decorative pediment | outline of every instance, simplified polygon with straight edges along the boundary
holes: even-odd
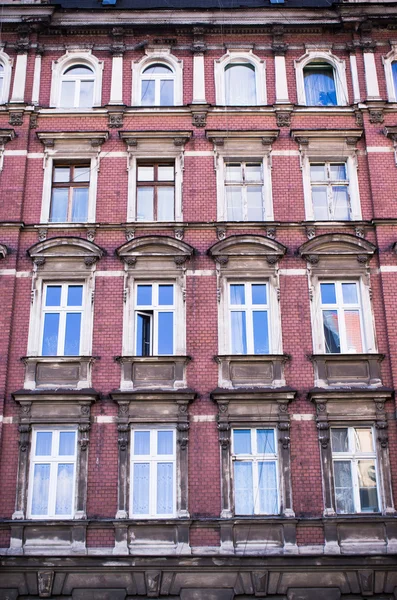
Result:
[[[3,244],[0,244],[0,258],[5,258],[8,252],[7,246]]]
[[[161,261],[165,259],[172,259],[178,267],[182,265],[195,253],[193,247],[180,240],[166,236],[142,236],[129,241],[125,244],[116,250],[117,255],[130,267],[134,267],[139,258],[146,262],[148,260],[157,261]]]
[[[271,265],[275,264],[279,260],[283,257],[287,250],[285,246],[267,237],[258,235],[232,235],[216,243],[208,250],[208,254],[217,262],[221,265],[226,265],[230,258],[238,258],[243,259],[247,258],[264,259]]]
[[[334,233],[332,234],[326,234],[318,236],[302,244],[298,250],[300,256],[315,266],[321,259],[327,259],[356,258],[359,263],[366,263],[371,259],[377,248],[370,242],[364,239],[348,234]]]
[[[80,259],[87,267],[91,266],[104,255],[104,251],[95,244],[84,239],[73,237],[55,237],[38,243],[27,250],[28,254],[37,266],[43,266],[47,260],[58,261],[69,261],[80,262]]]

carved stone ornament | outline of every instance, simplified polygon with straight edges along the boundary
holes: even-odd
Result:
[[[127,424],[119,424],[117,428],[118,430],[118,442],[120,451],[126,451],[128,446],[129,440],[129,425]]]
[[[128,415],[129,409],[129,403],[127,402],[123,402],[125,403],[119,403],[118,412],[119,417],[125,417]]]
[[[360,226],[356,226],[358,227],[355,227],[355,235],[360,238],[364,239],[365,237],[365,231],[364,227]]]
[[[9,113],[9,124],[12,126],[21,126],[23,123],[23,112],[21,111],[15,112],[14,111]]]
[[[180,423],[177,425],[177,429],[179,433],[178,439],[178,443],[180,446],[181,450],[185,450],[187,447],[189,439],[189,424],[187,423]]]
[[[31,402],[27,402],[29,403],[21,403],[20,408],[20,414],[22,418],[29,418],[31,414],[31,406],[32,406]]]
[[[384,117],[383,110],[379,109],[369,109],[369,119],[371,123],[375,124],[379,124],[384,122]]]
[[[88,417],[90,414],[90,408],[87,404],[83,404],[80,409],[81,415],[84,417]]]
[[[206,127],[207,121],[207,112],[205,111],[201,111],[199,112],[192,112],[192,125],[196,127],[201,128]]]
[[[41,267],[45,264],[46,260],[45,257],[35,257],[33,262],[37,268]]]
[[[36,129],[38,126],[38,115],[37,113],[33,113],[30,115],[29,128],[32,129]]]
[[[94,229],[88,229],[87,232],[86,236],[88,241],[93,242],[94,242],[96,233],[96,230]]]
[[[121,112],[115,113],[111,112],[109,113],[108,122],[108,127],[111,128],[119,128],[123,127],[123,113]]]
[[[175,263],[177,267],[182,267],[185,263],[186,262],[188,257],[184,255],[182,256],[175,256],[174,259],[174,263]]]
[[[38,240],[41,242],[46,240],[47,238],[47,229],[45,228],[42,228],[38,229]]]
[[[289,433],[290,429],[290,423],[287,421],[282,421],[278,423],[278,429],[280,433],[279,437],[279,441],[282,445],[283,449],[288,449],[290,442],[290,437]]]
[[[230,443],[230,427],[229,423],[223,422],[218,423],[219,442],[222,448],[225,449],[229,447]]]
[[[134,268],[136,264],[137,258],[134,256],[126,256],[124,259],[124,261],[128,267]]]
[[[84,258],[84,262],[87,268],[89,268],[93,266],[96,262],[97,260],[97,256],[87,256],[85,257]]]
[[[330,438],[329,431],[330,427],[328,421],[317,421],[318,436],[320,444],[323,449],[327,449],[329,444]]]
[[[52,593],[53,584],[54,578],[54,571],[37,571],[37,584],[39,596],[41,598],[47,598],[51,597]]]
[[[319,262],[319,256],[314,254],[312,254],[307,256],[307,262],[312,265],[317,265]]]
[[[253,571],[252,574],[252,580],[254,587],[256,597],[261,596],[265,596],[267,592],[268,578],[268,571]]]
[[[362,111],[357,110],[356,112],[355,110],[355,121],[357,126],[361,128],[362,127],[364,126],[364,122],[363,115],[361,112]]]
[[[358,570],[358,577],[361,589],[362,594],[368,596],[373,594],[374,582],[374,571],[370,570]]]
[[[359,254],[358,256],[357,254],[357,261],[361,264],[366,264],[368,261],[368,256],[363,254]]]
[[[275,255],[267,255],[266,257],[266,261],[270,266],[274,265],[278,262],[279,258],[279,256]]]
[[[229,258],[228,256],[224,256],[220,255],[222,256],[216,256],[215,259],[217,263],[221,266],[226,266],[229,260]]]
[[[161,571],[147,571],[145,574],[146,580],[147,592],[147,596],[153,598],[158,597],[160,593],[161,575]]]
[[[29,424],[21,424],[18,429],[19,431],[20,436],[19,441],[19,447],[21,452],[26,452],[29,446],[30,441],[30,437],[31,427]]]
[[[266,236],[270,239],[276,239],[276,234],[277,232],[276,227],[267,227],[266,230]]]
[[[88,447],[89,442],[89,438],[90,424],[86,423],[88,424],[80,424],[78,427],[80,435],[79,438],[79,443],[81,451],[86,451]]]
[[[220,241],[224,240],[226,237],[226,227],[217,227],[216,230],[217,239]]]
[[[388,424],[386,420],[378,420],[375,424],[375,425],[377,432],[377,437],[381,447],[383,448],[387,448],[388,444]]]
[[[135,235],[135,229],[133,228],[127,228],[125,232],[125,236],[127,241],[130,241],[134,239]]]
[[[183,240],[184,236],[184,228],[180,227],[182,228],[175,228],[174,231],[175,238],[178,240]]]
[[[276,118],[277,126],[280,127],[290,127],[291,125],[291,113],[290,111],[284,112],[279,111],[281,112],[276,112]]]
[[[306,235],[309,240],[314,238],[316,234],[316,230],[314,226],[307,226],[306,229]]]

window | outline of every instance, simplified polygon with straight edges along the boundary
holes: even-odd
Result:
[[[397,44],[391,44],[391,50],[386,56],[382,57],[383,64],[384,64],[388,101],[391,102],[397,102]]]
[[[250,106],[263,105],[267,104],[265,62],[255,55],[250,51],[246,51],[234,49],[228,49],[225,55],[215,61],[216,104],[220,105],[235,106]]]
[[[229,290],[230,335],[231,354],[268,354],[270,345],[269,338],[269,333],[268,316],[269,310],[268,287],[267,283],[229,283]]]
[[[306,53],[295,61],[297,92],[297,98],[298,104],[315,107],[334,106],[344,106],[348,104],[348,93],[346,75],[346,66],[345,61],[334,55],[329,51],[322,51],[315,49],[308,43]]]
[[[145,68],[142,73],[141,88],[141,106],[151,106],[155,105],[164,106],[172,106],[175,104],[174,99],[174,85],[175,75],[171,67],[165,64],[159,63],[155,63]]]
[[[333,163],[329,162],[321,163],[314,163],[310,162],[310,173],[314,220],[351,220],[351,213],[349,193],[349,184],[346,163]]]
[[[363,353],[362,314],[359,286],[357,282],[339,282],[320,282],[321,306],[324,340],[324,351],[327,353]]]
[[[52,63],[52,78],[50,106],[65,109],[87,109],[97,106],[101,106],[102,86],[102,73],[104,63],[96,58],[90,50],[68,50],[65,54]]]
[[[175,218],[175,166],[174,162],[162,163],[138,163],[137,168],[137,200],[136,213],[138,221],[173,221]]]
[[[42,347],[42,356],[78,356],[80,353],[80,343],[83,312],[83,285],[69,284],[64,283],[56,285],[45,284],[44,293],[43,320]]]
[[[4,83],[5,75],[5,71],[4,66],[1,62],[0,64],[0,99],[3,98]]]
[[[278,488],[278,478],[277,467],[278,463],[277,448],[277,438],[275,429],[261,429],[234,429],[232,438],[233,442],[232,457],[234,468],[234,498],[236,515],[275,514],[279,513]]]
[[[230,106],[249,105],[257,105],[256,90],[256,85],[255,66],[247,62],[243,63],[234,63],[228,64],[225,68],[225,82],[226,104]]]
[[[340,514],[363,513],[373,513],[380,512],[377,483],[377,475],[376,454],[374,446],[374,433],[372,427],[333,427],[331,431],[332,457],[334,478],[335,506],[336,512]]]
[[[265,217],[264,212],[264,191],[263,162],[225,162],[225,193],[227,220],[234,221],[263,221]]]
[[[394,89],[395,96],[397,97],[397,61],[393,61],[391,65],[392,74]]]
[[[306,101],[306,105],[311,106],[324,106],[337,105],[337,100],[335,82],[335,75],[333,67],[330,64],[321,62],[311,62],[303,70]]]
[[[137,284],[136,289],[136,322],[135,326],[136,332],[136,356],[171,355],[174,353],[174,314],[175,310],[174,289],[174,285],[168,283],[160,284],[162,283],[146,284]]]
[[[131,511],[133,517],[174,517],[176,510],[176,451],[175,430],[169,428],[165,429],[132,429],[131,463]]]
[[[28,514],[29,518],[45,518],[49,517],[62,518],[73,518],[75,511],[74,501],[75,497],[77,446],[77,430],[67,429],[38,429],[33,431],[29,485]]]
[[[10,86],[11,80],[11,76],[13,61],[7,54],[0,49],[0,104],[8,102],[9,96]]]
[[[65,70],[62,76],[60,99],[60,106],[67,108],[88,108],[93,106],[95,73],[92,68],[86,65],[80,64],[69,67]]]
[[[50,215],[49,222],[86,222],[88,217],[89,186],[90,178],[90,163],[82,164],[54,164],[53,170]]]

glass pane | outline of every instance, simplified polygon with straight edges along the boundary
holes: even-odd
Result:
[[[160,85],[160,105],[165,106],[170,106],[174,105],[174,80],[161,80]]]
[[[48,500],[49,490],[50,468],[50,464],[36,464],[34,467],[32,497],[32,510],[31,508],[32,515],[48,515]]]
[[[174,221],[174,188],[170,186],[167,187],[158,187],[157,190],[158,195],[157,208],[157,221]]]
[[[244,305],[245,303],[245,288],[244,284],[231,284],[230,287],[230,303],[233,305]]]
[[[311,181],[324,181],[327,179],[326,174],[325,168],[325,164],[311,164],[310,167],[310,175]]]
[[[159,305],[173,305],[173,293],[174,289],[173,285],[159,285]]]
[[[308,67],[304,68],[304,81],[306,100],[306,105],[317,106],[324,106],[335,105],[337,104],[335,83],[334,80],[334,72],[332,66],[323,64],[313,64]]]
[[[336,304],[336,288],[334,283],[322,283],[320,284],[321,296],[321,300],[322,304]]]
[[[169,74],[173,72],[171,68],[166,65],[158,63],[155,64],[150,66],[146,68],[143,72],[146,74],[154,74],[152,75],[161,74]]]
[[[252,317],[253,319],[254,354],[269,354],[269,343],[268,320],[268,315],[267,311],[253,311]]]
[[[154,166],[150,165],[138,165],[138,178],[137,176],[138,181],[154,181]]]
[[[68,287],[67,302],[67,306],[81,306],[82,302],[83,286],[79,285],[69,285]]]
[[[258,462],[258,482],[259,504],[259,512],[265,514],[274,514],[278,513],[277,479],[276,474],[276,462]]]
[[[226,105],[256,105],[256,92],[255,69],[252,64],[230,64],[225,69]]]
[[[323,313],[323,325],[324,329],[325,349],[325,353],[339,353],[341,352],[339,331],[338,314],[336,310],[324,310]]]
[[[59,456],[73,456],[75,453],[76,432],[72,431],[61,431],[59,437]]]
[[[152,351],[151,346],[151,322],[152,320],[151,315],[137,314],[136,351],[137,356],[150,356]]]
[[[72,508],[73,502],[74,464],[58,464],[57,481],[55,515],[68,515],[72,514],[73,510]]]
[[[78,182],[88,182],[90,179],[90,168],[89,164],[84,166],[74,168],[74,174],[73,181]]]
[[[137,189],[137,221],[154,221],[154,188],[150,187],[141,187]]]
[[[142,80],[141,97],[141,105],[154,105],[155,101],[155,80],[148,80],[144,79],[146,80]]]
[[[150,431],[134,431],[134,455],[150,455]]]
[[[36,445],[35,456],[51,456],[52,448],[52,432],[37,432],[36,437]]]
[[[174,166],[172,165],[159,165],[158,168],[158,181],[173,181],[174,179]]]
[[[231,311],[231,346],[232,346],[231,350],[232,354],[247,354],[247,347],[246,324],[246,315],[245,311]]]
[[[71,222],[86,222],[88,218],[88,204],[89,192],[88,188],[73,188],[72,203],[72,207]]]
[[[157,431],[157,454],[162,455],[173,455],[173,431]]]
[[[276,452],[275,445],[275,441],[274,430],[270,429],[258,429],[257,432],[257,450],[258,454],[273,454]]]
[[[347,186],[332,186],[333,210],[333,218],[336,220],[350,220],[350,204],[349,199],[348,190]]]
[[[245,169],[245,178],[246,182],[261,182],[262,180],[262,165],[259,163],[252,163],[250,164],[246,164]]]
[[[69,182],[70,180],[70,167],[54,167],[53,176],[53,181],[57,183],[62,182]]]
[[[137,288],[137,304],[141,306],[151,306],[152,304],[152,286],[150,285],[138,285]]]
[[[331,164],[330,167],[330,174],[331,180],[336,181],[343,181],[347,179],[346,172],[346,166],[343,162],[342,164]]]
[[[352,485],[351,466],[350,461],[334,461],[335,492],[336,510],[337,513],[344,514],[354,513],[353,489]]]
[[[149,514],[149,473],[150,467],[148,463],[133,464],[133,514]]]
[[[262,187],[256,186],[247,186],[247,221],[263,221],[263,210],[262,191]]]
[[[366,453],[371,453],[374,451],[373,440],[373,433],[371,428],[356,428],[355,431],[355,443],[356,451]]]
[[[342,292],[343,300],[344,304],[358,304],[358,300],[357,285],[356,283],[342,283]]]
[[[237,461],[234,463],[235,503],[235,513],[238,515],[249,515],[254,514],[253,481],[252,472],[252,462],[247,462]]]
[[[60,306],[61,300],[61,295],[62,287],[60,286],[47,286],[46,293],[46,306]]]
[[[243,220],[242,199],[242,188],[238,187],[226,186],[225,191],[226,195],[227,213],[227,219],[233,221],[239,221]]]
[[[359,460],[357,466],[358,470],[359,490],[360,496],[361,512],[378,512],[379,508],[377,494],[375,465],[373,460]]]
[[[42,352],[42,356],[56,356],[58,351],[58,343],[59,321],[60,313],[46,313],[44,319],[43,339]]]
[[[77,65],[71,67],[67,69],[66,70],[64,74],[73,75],[82,75],[91,74],[93,73],[92,69],[87,66],[83,65]]]
[[[84,108],[85,107],[89,108],[92,107],[93,103],[94,81],[80,81],[80,91],[79,106]]]
[[[324,186],[312,186],[312,198],[314,217],[315,220],[329,220],[330,218],[328,209],[328,205],[327,188]]]
[[[267,288],[266,284],[254,284],[251,286],[252,292],[252,304],[254,305],[263,304],[267,304]]]
[[[362,345],[361,334],[360,315],[358,310],[346,310],[344,312],[346,333],[346,344],[347,346],[346,351],[348,352],[361,353],[363,350]]]
[[[60,106],[68,108],[74,106],[75,85],[76,85],[75,81],[63,81],[61,85],[61,89]]]
[[[334,453],[341,452],[348,452],[349,448],[348,429],[346,428],[331,428],[331,434],[332,450]]]
[[[244,430],[240,429],[234,429],[233,432],[233,440],[234,454],[251,454],[251,430],[249,429]]]
[[[173,355],[173,319],[174,315],[170,312],[159,312],[158,317],[158,355]]]
[[[397,62],[393,62],[392,65],[392,73],[394,86],[395,96],[397,96]]]
[[[241,163],[226,163],[226,171],[225,175],[226,181],[232,182],[241,182],[243,181],[242,172],[242,167]]]
[[[52,193],[51,201],[50,222],[66,222],[68,219],[68,202],[69,188],[53,188]]]
[[[157,463],[157,514],[173,514],[173,463]]]
[[[64,356],[78,356],[80,353],[80,342],[81,320],[81,313],[67,313],[66,318],[65,342],[64,351]]]

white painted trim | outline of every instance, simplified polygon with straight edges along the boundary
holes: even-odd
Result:
[[[117,422],[117,417],[113,416],[101,415],[97,415],[99,416],[94,417],[94,422],[101,423],[113,423]]]
[[[16,59],[14,80],[13,84],[12,95],[10,102],[23,103],[25,99],[24,97],[25,93],[26,78],[27,66],[27,52],[22,54],[18,54]]]
[[[291,414],[291,419],[295,421],[314,421],[316,417],[312,414]]]
[[[10,89],[11,78],[11,74],[13,63],[13,59],[10,58],[9,55],[4,52],[0,45],[0,62],[4,68],[3,84],[2,91],[0,98],[0,104],[4,104],[4,103],[8,102]]]
[[[189,276],[215,276],[216,274],[216,270],[202,270],[196,269],[198,270],[189,269],[186,271],[186,275]]]
[[[32,271],[18,271],[20,272],[16,272],[16,278],[27,278],[32,277],[33,274]]]
[[[211,151],[186,151],[185,154],[185,156],[189,156],[206,157],[213,157],[213,152]]]
[[[15,417],[9,416],[11,417],[3,417],[3,424],[12,424],[14,422],[19,422],[19,421],[18,417],[13,418]]]
[[[110,94],[110,99],[109,104],[123,104],[123,55],[121,54],[119,55],[114,55],[112,59],[111,89]]]
[[[16,269],[0,269],[0,275],[3,276],[11,276],[9,275],[15,276],[16,274]]]
[[[379,271],[382,273],[393,273],[397,272],[397,266],[395,265],[381,265]]]
[[[5,155],[3,156],[27,156],[27,151],[25,150],[4,150],[3,154]]]
[[[281,55],[276,55],[274,59],[275,63],[275,70],[276,92],[276,103],[289,103],[289,98],[287,77],[285,56]]]
[[[397,102],[397,91],[395,88],[392,72],[392,63],[397,61],[397,45],[393,44],[391,46],[391,50],[386,56],[382,57],[382,60],[384,67],[386,84],[388,100],[390,102]]]
[[[331,65],[334,70],[334,79],[338,106],[345,106],[349,104],[348,91],[346,77],[346,66],[345,61],[332,54],[330,50],[326,51],[315,51],[309,50],[301,57],[294,61],[296,73],[297,99],[297,103],[301,105],[306,105],[303,70],[310,62],[325,62]],[[321,109],[321,107],[314,107],[317,109]],[[328,109],[330,107],[323,107]]]
[[[216,415],[194,415],[189,419],[193,422],[215,422],[218,420],[217,419]]]
[[[366,148],[366,152],[369,153],[393,153],[395,152],[394,148],[390,147],[386,147],[368,146]]]
[[[205,71],[204,54],[195,54],[193,58],[193,98],[192,103],[204,104],[206,103],[205,80]]]
[[[84,64],[93,69],[94,73],[94,83],[93,106],[102,106],[102,74],[104,63],[91,54],[91,50],[68,50],[65,55],[52,62],[52,80],[50,102],[50,106],[61,108],[60,103],[61,84],[62,76],[65,70],[74,65],[80,64]],[[83,110],[80,108],[70,108],[67,110],[74,112]],[[63,112],[66,109],[62,108]]]
[[[281,268],[279,269],[279,273],[280,275],[289,276],[306,276],[307,272],[306,269],[295,269],[293,268],[289,269]]]
[[[361,95],[359,83],[357,64],[356,56],[354,54],[350,54],[350,66],[352,79],[353,89],[353,94],[354,98],[353,99],[354,103],[358,103],[361,102]]]
[[[272,150],[272,156],[299,156],[300,154],[298,150]]]
[[[256,95],[256,105],[267,105],[266,78],[266,63],[252,52],[252,50],[248,51],[229,49],[221,58],[214,61],[215,84],[216,90],[216,105],[226,106],[225,68],[230,64],[237,63],[248,63],[255,67]]]
[[[141,80],[143,71],[152,64],[157,63],[163,63],[172,69],[174,76],[174,106],[179,106],[183,105],[183,61],[172,55],[169,49],[162,48],[160,49],[145,49],[146,55],[138,61],[134,61],[131,66],[132,70],[132,93],[131,106],[141,106]]]
[[[364,62],[364,66],[365,76],[367,95],[367,100],[381,100],[379,89],[377,73],[375,60],[375,56],[373,52],[365,52],[365,50],[363,54]]]
[[[96,271],[95,273],[95,277],[124,277],[125,274],[124,271]]]
[[[41,68],[42,58],[41,54],[36,54],[35,58],[34,71],[33,79],[32,98],[32,105],[39,105],[40,101],[40,92],[41,72]]]

